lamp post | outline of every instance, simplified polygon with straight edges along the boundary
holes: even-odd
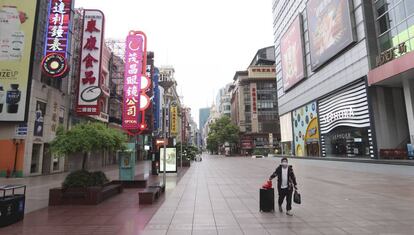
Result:
[[[164,152],[163,159],[163,186],[166,187],[166,140],[167,142],[166,120],[167,104],[168,98],[167,100],[167,95],[169,88],[175,84],[175,82],[167,76],[161,76],[161,80],[157,84],[162,87],[164,89],[163,100],[163,111],[164,109],[163,116],[163,129],[162,127],[164,141],[163,142],[163,154]]]

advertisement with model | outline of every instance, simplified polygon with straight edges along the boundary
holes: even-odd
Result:
[[[280,44],[282,68],[283,84],[284,91],[286,91],[303,79],[306,75],[305,74],[304,50],[302,37],[303,33],[301,19],[302,19],[301,15],[298,15],[284,35],[282,36]]]
[[[312,71],[314,71],[352,43],[357,40],[353,31],[353,21],[351,17],[351,2],[348,0],[309,0],[307,6],[307,17],[310,46],[311,62]]]
[[[177,171],[177,157],[176,148],[168,148],[167,146],[166,151],[166,172],[169,173],[176,173]],[[164,165],[163,161],[164,157],[164,148],[160,148],[160,157],[159,172],[163,172],[164,170]]]
[[[0,99],[0,121],[23,121],[27,120],[28,89],[30,88],[30,80],[32,69],[33,50],[32,50],[35,36],[33,32],[36,24],[36,12],[38,1],[28,1],[2,0],[0,7]]]

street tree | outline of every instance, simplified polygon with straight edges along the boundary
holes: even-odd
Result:
[[[85,170],[89,152],[96,151],[107,150],[112,151],[125,149],[125,143],[127,139],[125,134],[118,130],[106,127],[103,123],[91,122],[93,123],[83,123],[75,125],[74,127],[67,131],[60,127],[57,132],[56,138],[51,143],[51,151],[58,156],[71,155],[69,154],[81,153],[83,154],[82,165],[82,169]]]
[[[237,144],[239,141],[239,127],[233,124],[228,116],[223,116],[215,121],[209,128],[209,132],[207,140],[207,146],[208,150],[212,152],[216,152],[220,146],[223,146],[226,142],[230,144]]]

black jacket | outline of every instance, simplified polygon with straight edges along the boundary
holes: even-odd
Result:
[[[288,187],[291,191],[294,185],[296,187],[297,184],[295,175],[293,171],[293,169],[291,165],[289,165],[288,168]],[[273,179],[273,178],[277,177],[277,189],[279,190],[281,189],[282,179],[282,167],[283,166],[279,165],[269,179]]]

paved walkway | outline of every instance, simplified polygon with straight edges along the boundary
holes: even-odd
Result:
[[[107,200],[98,205],[88,206],[58,206],[48,207],[27,213],[23,221],[17,223],[0,229],[0,235],[61,235],[65,234],[70,235],[84,235],[88,234],[105,235],[132,235],[141,234],[145,226],[168,196],[174,189],[182,175],[184,175],[187,168],[183,168],[183,171],[179,174],[172,174],[167,176],[167,183],[166,192],[153,205],[139,205],[138,191],[143,189],[124,189],[123,193]],[[43,191],[40,185],[33,185],[28,188],[32,189],[30,198],[27,202],[36,203],[36,200],[33,198],[37,191]],[[138,164],[136,173],[141,174],[148,171],[149,162]],[[109,178],[113,179],[117,179],[118,171],[113,169],[106,172]],[[50,182],[42,188],[48,192],[48,186],[55,184]],[[57,179],[64,176],[56,175]],[[46,205],[48,199],[41,199],[46,201]],[[32,208],[37,205],[31,205]]]
[[[303,200],[303,205],[294,205],[293,211],[295,215],[291,217],[278,213],[259,213],[259,188],[269,176],[279,162],[280,158],[258,159],[235,157],[204,156],[202,162],[194,163],[172,193],[168,197],[146,227],[144,234],[148,235],[157,234],[228,234],[232,235],[243,234],[325,234],[329,235],[348,234],[413,234],[414,228],[414,167],[360,163],[292,159],[290,163],[294,166]]]
[[[47,207],[48,206],[49,190],[51,188],[60,187],[66,176],[67,176],[68,172],[60,173],[42,176],[29,177],[23,178],[0,178],[0,185],[18,184],[22,184],[27,185],[26,198],[26,204],[25,213],[29,213],[36,210]],[[113,165],[102,169],[110,180],[119,179],[119,171],[117,165]],[[149,172],[151,166],[149,161],[140,161],[136,166],[136,171],[135,171],[137,175],[147,173]]]

